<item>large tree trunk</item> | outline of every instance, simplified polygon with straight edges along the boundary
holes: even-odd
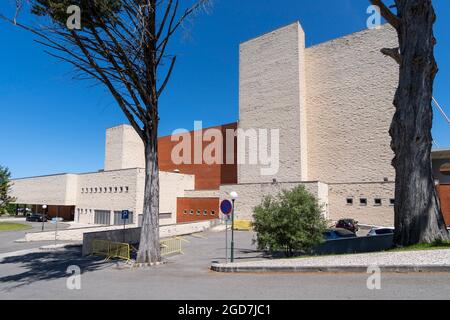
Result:
[[[137,263],[144,264],[153,264],[161,261],[160,247],[159,226],[159,172],[157,146],[157,131],[155,127],[152,131],[145,130],[146,138],[144,142],[145,146],[145,155],[146,165],[144,198],[143,221],[141,236],[137,258]]]
[[[435,187],[431,160],[432,138],[431,134],[433,115],[431,103],[434,79],[437,72],[437,66],[434,56],[435,40],[433,30],[435,15],[431,0],[397,0],[397,13],[399,20],[398,28],[400,49],[400,75],[399,84],[394,103],[396,110],[390,132],[392,139],[392,148],[395,153],[393,163],[396,173],[395,234],[394,241],[396,245],[405,246],[425,242],[448,239],[448,233],[446,229]]]

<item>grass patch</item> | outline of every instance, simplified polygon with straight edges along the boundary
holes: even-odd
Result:
[[[388,251],[391,252],[397,252],[414,251],[433,250],[446,249],[450,249],[450,241],[436,241],[432,243],[425,243],[404,247],[394,248]]]
[[[0,222],[0,232],[5,231],[16,231],[30,229],[31,227],[31,226],[24,224],[16,223],[4,222]]]

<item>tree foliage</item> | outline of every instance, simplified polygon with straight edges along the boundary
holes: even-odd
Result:
[[[44,45],[48,54],[74,68],[76,79],[93,81],[101,85],[108,91],[142,140],[145,148],[145,186],[141,238],[137,260],[138,264],[153,264],[161,261],[159,234],[159,175],[158,152],[159,100],[169,82],[177,59],[176,55],[169,53],[169,44],[176,31],[197,11],[207,9],[210,0],[24,0],[16,0],[18,13],[24,3],[30,4],[32,14],[42,17],[40,26],[30,26],[17,21],[17,14],[13,20],[0,14],[1,18],[38,36],[37,42]],[[78,5],[81,18],[77,23],[71,23],[73,16],[67,12],[71,5]],[[78,13],[74,13],[75,21]]]
[[[95,22],[101,18],[106,20],[113,21],[121,9],[122,3],[120,0],[30,0],[31,4],[31,12],[36,15],[44,17],[49,17],[56,23],[63,25],[65,25],[68,17],[67,8],[72,5],[78,6],[81,10],[81,26],[96,26]]]
[[[0,166],[0,215],[7,213],[8,209],[10,208],[10,204],[16,200],[14,198],[10,196],[11,186],[12,185],[10,179],[11,175],[9,170],[5,167]]]
[[[323,241],[323,233],[326,229],[327,225],[326,221],[322,214],[321,209],[316,198],[307,191],[304,186],[299,186],[290,191],[284,190],[275,197],[268,196],[264,198],[261,204],[254,208],[254,229],[257,234],[257,243],[260,250],[278,251],[283,250],[287,256],[292,256],[295,251],[309,252],[315,246]]]

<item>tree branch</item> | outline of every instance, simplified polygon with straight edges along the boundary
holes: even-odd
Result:
[[[390,57],[396,61],[399,65],[402,63],[402,58],[398,47],[394,48],[384,48],[380,50],[383,54]]]
[[[370,0],[370,2],[374,5],[379,7],[381,15],[385,18],[387,22],[391,25],[398,31],[399,29],[400,24],[400,20],[397,15],[394,14],[383,2],[383,0]]]

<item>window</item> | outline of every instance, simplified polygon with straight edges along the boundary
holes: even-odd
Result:
[[[206,210],[205,209],[203,215],[206,216],[208,215],[208,211]]]
[[[99,193],[102,193],[102,188],[99,188]]]
[[[347,205],[353,205],[353,198],[347,198],[346,201]]]
[[[200,216],[201,214],[201,210],[197,210],[197,216]]]
[[[112,187],[109,187],[109,192],[112,193],[112,189],[113,191]]]
[[[211,216],[215,216],[215,211],[213,209],[211,212]]]
[[[395,198],[391,198],[390,201],[390,206],[394,206],[395,204]]]
[[[107,193],[107,188],[105,187],[104,189],[104,193]]]
[[[360,205],[363,206],[367,206],[367,198],[360,198]]]
[[[116,192],[117,194],[118,189],[116,186],[114,189],[115,194]]]
[[[84,188],[82,188],[81,191],[81,193],[84,193]]]
[[[125,187],[125,192],[128,193],[129,191],[129,187],[127,187],[129,186]]]
[[[183,213],[185,215],[187,215],[188,211],[186,210],[184,210]]]
[[[90,188],[90,193],[93,193],[93,188]]]
[[[374,201],[374,205],[377,206],[382,206],[382,199],[380,198],[375,198]]]
[[[124,192],[123,191],[123,187],[120,187],[120,193]]]
[[[190,215],[194,215],[194,210],[190,210]]]

